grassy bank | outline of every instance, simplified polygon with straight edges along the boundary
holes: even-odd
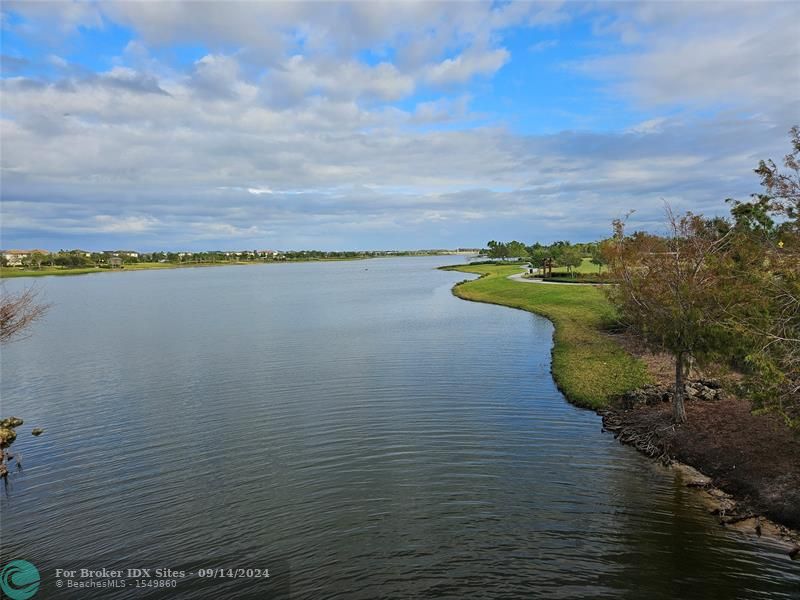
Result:
[[[115,268],[85,267],[74,268],[66,267],[43,267],[39,269],[23,269],[15,267],[6,267],[0,268],[0,278],[30,277],[79,275],[93,273],[119,272],[141,270],[157,270],[192,267],[221,266],[236,264],[253,264],[251,263],[237,263],[233,262],[217,263],[186,263],[184,264],[147,262],[126,264],[124,269]]]
[[[603,327],[613,319],[613,310],[601,289],[591,286],[555,285],[517,282],[507,279],[508,275],[520,273],[520,266],[488,265],[459,265],[442,269],[479,274],[482,278],[457,284],[452,291],[462,299],[496,304],[522,309],[547,317],[555,326],[552,371],[556,383],[570,401],[580,406],[597,409],[607,405],[611,397],[650,382],[645,365],[626,352],[603,332]]]

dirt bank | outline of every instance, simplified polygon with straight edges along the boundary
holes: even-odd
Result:
[[[670,403],[661,401],[637,404],[634,408],[624,408],[625,402],[621,399],[612,408],[602,411],[604,427],[615,434],[621,442],[632,445],[650,456],[690,466],[706,476],[706,481],[689,481],[690,485],[709,491],[709,509],[718,515],[723,524],[745,528],[758,533],[764,528],[800,545],[800,432],[790,430],[780,418],[773,415],[753,415],[749,402],[730,394],[730,385],[739,378],[737,374],[717,369],[702,376],[721,377],[729,391],[721,394],[722,398],[711,401],[696,399],[687,401],[687,423],[677,427],[672,424]],[[630,353],[643,361],[656,386],[671,387],[675,363],[670,355],[649,353],[639,340],[629,335],[612,335],[613,339]],[[778,524],[777,528],[771,526],[766,519]],[[800,559],[800,550],[793,557]]]
[[[731,497],[721,498],[714,510],[724,525],[752,520],[754,529],[760,533],[759,516],[796,530],[800,530],[800,437],[774,416],[751,414],[749,402],[734,398],[713,401],[695,400],[687,402],[688,423],[678,426],[672,425],[669,401],[629,409],[613,408],[602,412],[604,427],[615,434],[623,443],[627,443],[656,458],[679,461],[696,469],[708,477],[710,481],[698,483],[696,487],[718,488]]]

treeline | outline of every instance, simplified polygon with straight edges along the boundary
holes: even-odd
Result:
[[[581,266],[585,257],[598,267],[598,273],[602,272],[602,268],[606,263],[602,249],[604,242],[572,243],[566,240],[547,245],[536,242],[531,245],[526,245],[522,242],[517,241],[503,242],[493,240],[488,242],[486,250],[481,251],[483,255],[491,259],[527,261],[531,263],[533,267],[540,269],[543,275],[551,275],[553,268],[564,267],[573,275],[575,269]]]
[[[91,252],[83,250],[62,250],[55,252],[31,252],[20,259],[19,266],[31,269],[40,269],[44,267],[85,268],[108,268],[116,262],[125,265],[144,263],[201,264],[210,264],[230,262],[266,262],[283,261],[353,259],[404,256],[431,255],[450,252],[443,250],[396,251],[327,251],[317,250],[277,251],[262,251],[252,250],[230,251],[172,252],[155,251],[151,252],[117,251]],[[2,266],[10,266],[7,259],[2,257]]]

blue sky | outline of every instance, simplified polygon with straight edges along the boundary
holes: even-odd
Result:
[[[2,146],[2,247],[182,249],[221,248],[344,249],[482,246],[489,239],[588,241],[607,236],[611,220],[633,209],[633,226],[658,230],[665,203],[708,214],[725,213],[725,197],[745,197],[759,188],[752,170],[760,158],[781,156],[788,151],[788,129],[800,121],[800,42],[795,30],[800,14],[797,3],[697,2],[520,3],[432,2],[278,3],[256,2],[3,2],[2,7],[2,96],[0,103]]]

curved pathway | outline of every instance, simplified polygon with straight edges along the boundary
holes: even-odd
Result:
[[[529,279],[524,277],[525,273],[519,273],[507,277],[508,279],[524,283],[534,283],[552,285],[584,286],[609,285],[604,283],[581,283],[577,282],[573,283],[568,282],[548,281],[541,279]]]

